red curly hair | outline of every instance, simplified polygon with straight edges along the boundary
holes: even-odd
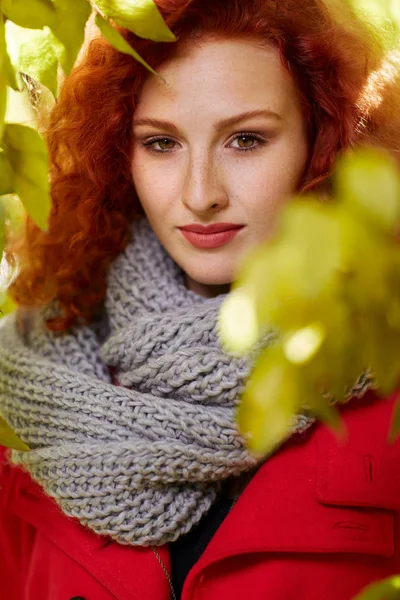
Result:
[[[103,37],[96,37],[89,44],[82,58],[65,80],[45,133],[50,153],[52,209],[48,232],[42,232],[28,217],[23,239],[9,245],[8,255],[18,259],[20,273],[8,290],[19,307],[41,305],[57,299],[63,310],[63,316],[46,323],[51,330],[65,330],[77,321],[90,322],[101,305],[106,292],[106,275],[111,262],[122,252],[129,240],[130,223],[143,213],[131,176],[131,122],[139,94],[148,72],[130,56],[118,52]],[[279,49],[282,60],[300,90],[304,115],[308,128],[311,151],[308,165],[299,191],[322,189],[328,181],[338,154],[360,142],[388,148],[399,159],[400,119],[399,82],[395,77],[388,83],[379,104],[374,103],[374,91],[365,87],[372,73],[378,72],[385,57],[385,46],[374,29],[357,18],[345,2],[341,3],[339,12],[322,0],[155,0],[162,15],[180,41],[207,34],[230,38],[239,37],[254,38],[272,43]],[[125,38],[154,69],[173,56],[179,43],[157,43],[139,38],[129,31],[119,28]],[[382,95],[384,86],[378,84],[379,91]]]

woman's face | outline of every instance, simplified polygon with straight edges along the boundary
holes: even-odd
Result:
[[[290,195],[297,190],[306,166],[308,154],[306,130],[300,106],[299,94],[290,76],[281,64],[277,50],[271,46],[262,46],[253,41],[208,39],[200,42],[191,42],[181,46],[178,56],[163,65],[158,71],[167,82],[151,75],[143,87],[133,120],[132,174],[135,187],[148,220],[164,248],[186,274],[188,287],[203,296],[210,297],[229,290],[239,262],[250,249],[268,238],[273,230],[276,215]],[[217,229],[229,229],[223,233],[183,232],[182,226],[204,226],[217,225]]]

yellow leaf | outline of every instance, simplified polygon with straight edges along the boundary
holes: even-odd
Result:
[[[176,41],[176,37],[165,23],[157,6],[153,0],[95,0],[95,4],[106,17],[111,19],[118,25],[134,32],[137,36],[159,42],[171,42]]]
[[[109,22],[104,19],[98,14],[96,13],[95,22],[105,37],[111,44],[114,47],[119,51],[126,54],[130,55],[134,58],[153,74],[159,76],[157,72],[151,68],[129,44],[123,37]]]
[[[5,447],[10,448],[21,451],[31,451],[28,445],[20,439],[3,418],[0,415],[0,444]]]

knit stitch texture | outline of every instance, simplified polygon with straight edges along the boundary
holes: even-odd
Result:
[[[171,542],[189,531],[209,509],[216,498],[223,481],[257,467],[257,460],[249,454],[236,426],[235,411],[251,366],[249,359],[229,356],[221,348],[218,337],[218,312],[225,295],[207,300],[186,288],[182,271],[164,250],[145,219],[132,223],[132,238],[126,249],[113,263],[109,271],[107,293],[102,317],[89,326],[81,325],[61,334],[48,331],[43,322],[54,308],[34,310],[28,330],[19,332],[15,313],[2,318],[0,333],[0,413],[32,450],[26,453],[12,450],[12,461],[23,466],[66,513],[99,534],[109,536],[121,544],[148,546]],[[312,418],[298,414],[294,420],[292,433],[305,431],[313,422]],[[114,369],[119,385],[113,383],[109,367]]]

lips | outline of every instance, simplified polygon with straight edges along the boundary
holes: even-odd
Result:
[[[217,248],[226,244],[233,240],[236,236],[245,226],[231,223],[218,223],[207,226],[196,225],[196,224],[180,227],[183,237],[193,246],[202,249],[210,249]]]
[[[202,234],[210,234],[223,232],[233,230],[239,229],[243,228],[243,225],[230,223],[217,223],[206,226],[203,226],[198,224],[194,224],[180,227],[181,230],[186,231]]]

